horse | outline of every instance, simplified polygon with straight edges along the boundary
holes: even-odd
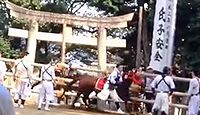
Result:
[[[89,103],[87,103],[87,100],[89,100],[89,96],[94,90],[97,93],[101,91],[103,89],[103,85],[105,84],[107,77],[107,72],[102,72],[102,76],[98,77],[97,76],[81,75],[74,75],[76,76],[72,77],[73,81],[72,81],[68,84],[66,89],[70,90],[71,88],[72,90],[72,85],[76,83],[78,81],[79,81],[78,88],[75,90],[77,90],[77,94],[75,98],[72,103],[72,107],[74,107],[74,105],[82,93],[83,97],[83,101],[87,107],[90,107]]]
[[[131,78],[132,78],[133,83],[131,87],[131,92],[133,97],[137,97],[140,98],[141,94],[143,94],[145,92],[145,88],[144,85],[145,87],[144,81],[141,76],[139,71],[137,70],[132,70],[134,71],[130,71],[128,76]],[[133,101],[134,105],[133,103],[133,110],[137,112],[139,112],[143,110],[143,108],[141,106],[141,102],[135,101]]]
[[[97,93],[101,91],[101,89],[99,90],[98,91],[95,87],[97,83],[98,79],[99,78],[85,75],[81,76],[80,75],[70,83],[68,84],[68,88],[65,89],[70,89],[71,86],[78,81],[79,81],[78,89],[77,90],[77,94],[75,98],[72,103],[72,107],[74,107],[74,105],[79,97],[80,97],[81,93],[83,96],[83,101],[87,107],[90,107],[90,103],[87,103],[87,100],[91,100],[89,98],[89,96],[92,91],[96,91]],[[132,77],[127,75],[128,76],[124,75],[123,76],[123,82],[118,84],[117,87],[116,92],[117,90],[118,95],[125,103],[126,110],[130,110],[126,107],[128,107],[127,103],[130,99],[129,90],[130,85],[131,87],[132,81]]]

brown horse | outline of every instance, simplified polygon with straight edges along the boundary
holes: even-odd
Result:
[[[79,81],[79,85],[77,90],[77,94],[72,104],[73,108],[74,106],[74,105],[77,100],[80,96],[82,93],[83,95],[83,102],[84,102],[86,106],[90,107],[89,103],[87,103],[87,100],[89,100],[89,96],[92,91],[100,92],[99,91],[101,90],[97,90],[95,87],[98,80],[98,78],[97,77],[87,76],[79,76],[70,83],[68,84],[68,88],[66,89],[70,89],[71,86],[78,81]],[[129,97],[129,88],[132,83],[132,78],[128,77],[123,77],[123,82],[119,84],[118,85],[117,89],[116,90],[120,98],[124,101],[125,101],[126,108],[127,110],[127,102],[128,102],[130,98]]]
[[[85,105],[89,107],[89,103],[87,103],[87,100],[89,100],[89,97],[90,93],[94,91],[98,93],[103,87],[101,86],[105,84],[106,80],[107,79],[101,78],[100,78],[93,76],[83,75],[79,75],[77,76],[73,79],[73,81],[68,84],[66,89],[70,90],[72,85],[78,81],[79,81],[78,88],[76,89],[77,93],[77,94],[74,100],[73,101],[72,105],[74,108],[74,105],[79,97],[80,97],[81,93],[83,96],[83,101],[85,104]],[[101,85],[99,89],[97,86],[99,84]]]

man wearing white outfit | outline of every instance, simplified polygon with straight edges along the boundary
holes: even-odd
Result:
[[[105,84],[103,90],[96,96],[102,100],[106,100],[110,95],[110,98],[114,100],[118,111],[120,113],[124,113],[121,109],[119,103],[121,101],[122,101],[120,97],[118,95],[116,91],[117,85],[124,80],[122,80],[122,73],[121,75],[122,69],[122,67],[121,66],[117,64],[115,68],[111,74],[109,76],[106,83]]]
[[[188,93],[189,97],[188,113],[188,115],[198,115],[198,112],[200,104],[200,99],[199,95],[200,87],[200,81],[198,77],[196,76],[198,76],[198,72],[197,71],[193,71],[192,74],[192,79],[190,81]]]
[[[39,98],[38,109],[39,110],[40,110],[42,106],[42,102],[45,101],[45,107],[44,109],[48,111],[50,110],[49,107],[50,100],[51,101],[55,100],[54,99],[54,84],[53,86],[56,77],[55,76],[55,70],[54,65],[53,67],[51,63],[48,64],[44,65],[41,69],[41,70],[42,86],[40,90]]]
[[[0,84],[3,84],[4,78],[6,73],[7,67],[6,69],[6,65],[4,61],[0,60]],[[1,60],[2,53],[0,50],[0,58]]]
[[[20,59],[16,60],[15,65],[15,71],[14,75],[15,87],[14,101],[15,107],[25,108],[24,107],[25,101],[27,98],[31,93],[31,88],[32,72],[32,67],[28,57],[28,54],[30,53],[26,52],[22,52],[21,55]],[[19,103],[19,98],[21,101],[21,103]]]
[[[152,81],[151,85],[153,92],[153,93],[157,93],[156,97],[155,102],[152,109],[153,115],[157,115],[159,110],[160,112],[161,110],[161,115],[168,115],[169,103],[168,105],[169,98],[169,94],[170,96],[173,92],[175,88],[175,87],[172,77],[168,76],[170,75],[170,68],[169,68],[165,66],[163,69],[163,71],[162,75],[155,76],[157,77]]]

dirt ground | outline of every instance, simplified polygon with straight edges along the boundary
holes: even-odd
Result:
[[[27,105],[23,108],[16,108],[16,115],[119,115],[115,112],[113,111],[101,112],[103,111],[89,110],[84,108],[80,108],[72,109],[70,107],[66,106],[58,106],[50,107],[51,110],[49,111],[41,110],[37,110],[37,106],[35,105]],[[135,113],[130,114],[133,115],[141,115],[143,114]],[[131,115],[127,113],[126,115]],[[143,115],[147,115],[149,114],[145,114]]]
[[[32,96],[26,101],[25,106],[24,108],[16,108],[16,115],[103,115],[101,114],[106,115],[111,115],[115,114],[117,115],[117,112],[111,111],[106,111],[106,112],[94,110],[95,109],[91,110],[90,108],[90,110],[83,107],[74,109],[71,109],[70,106],[65,105],[53,106],[50,107],[51,110],[49,111],[41,110],[37,110],[37,104],[35,100],[37,99],[37,94],[32,94]],[[135,114],[135,113],[132,115],[142,115],[140,114]]]
[[[60,107],[62,106],[57,107],[53,107],[49,108],[52,110],[48,111],[42,110],[37,110],[37,107],[32,105],[26,105],[28,106],[24,106],[26,107],[22,109],[20,108],[16,108],[16,115],[103,115],[101,114],[106,115],[112,115],[111,113],[107,113],[103,112],[92,111],[77,109],[69,109],[69,107]]]

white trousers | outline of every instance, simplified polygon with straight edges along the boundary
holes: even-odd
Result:
[[[39,99],[45,99],[43,100],[53,101],[54,99],[54,90],[53,83],[50,81],[42,81],[42,86],[40,90]]]
[[[156,110],[163,111],[167,114],[168,114],[169,105],[168,102],[169,101],[168,97],[168,93],[157,93],[154,105],[153,106],[152,111]]]
[[[31,84],[27,81],[29,80],[21,80],[19,84],[15,87],[15,90],[14,99],[18,100],[16,99],[21,99],[26,100],[28,96],[29,97],[31,93]]]
[[[114,100],[116,102],[122,101],[122,100],[118,95],[116,90],[114,89],[115,90],[111,90],[110,93],[110,98]]]
[[[116,102],[122,101],[122,100],[118,95],[116,90],[114,89],[115,90],[110,90],[109,88],[109,84],[107,81],[104,86],[103,90],[100,90],[102,91],[98,93],[97,96],[99,98],[102,100],[107,100],[110,95],[110,98],[114,100]]]
[[[198,115],[198,112],[200,104],[200,99],[199,95],[193,95],[195,96],[191,96],[188,107],[188,115]]]

